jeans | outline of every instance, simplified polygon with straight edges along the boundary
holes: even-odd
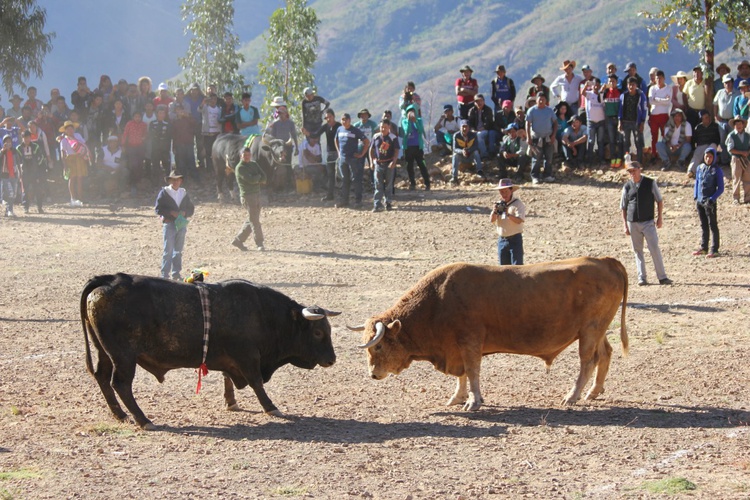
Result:
[[[163,231],[163,251],[161,269],[161,278],[168,278],[171,276],[174,279],[179,279],[182,268],[182,253],[184,246],[187,227],[178,231],[175,226],[174,222],[164,222],[162,227]]]
[[[720,139],[722,150],[719,155],[719,163],[722,165],[730,165],[731,156],[728,151],[725,144],[727,135],[731,130],[728,124],[727,120],[720,119],[718,123],[720,135]]]
[[[257,247],[263,246],[264,238],[262,228],[260,221],[261,205],[261,197],[260,193],[252,193],[242,199],[242,206],[246,209],[248,216],[236,238],[241,242],[244,243],[252,232],[254,234],[254,241]]]
[[[717,220],[717,204],[715,200],[710,200],[703,204],[697,201],[696,205],[701,225],[702,232],[700,248],[705,251],[708,251],[709,237],[709,229],[711,234],[711,253],[716,253],[719,249],[719,230]]]
[[[389,168],[391,161],[384,164],[376,163],[373,174],[375,189],[373,202],[375,207],[382,207],[382,199],[385,198],[385,202],[388,206],[392,203],[393,189],[393,185],[395,174],[395,168]]]
[[[604,141],[606,129],[606,125],[605,121],[595,122],[587,121],[588,135],[588,159],[594,159],[594,145],[596,141],[598,149],[598,155],[600,162],[604,162]]]
[[[541,180],[540,179],[552,176],[552,162],[554,150],[552,143],[548,138],[544,139],[538,139],[534,138],[529,144],[535,146],[537,150],[537,154],[532,154],[531,159],[531,175],[533,179]],[[540,145],[540,140],[543,143]]]
[[[636,150],[637,161],[642,164],[643,160],[644,137],[643,132],[637,122],[629,121],[622,121],[622,131],[624,138],[624,153],[629,152],[631,144],[631,137],[634,139]]]
[[[5,202],[6,208],[6,213],[13,212],[13,208],[15,199],[17,194],[18,184],[18,178],[2,178],[0,181],[0,198]]]
[[[517,157],[512,158],[508,159],[504,158],[501,153],[498,157],[498,161],[499,173],[501,177],[507,177],[508,173],[507,166],[518,166],[517,176],[522,177],[525,170],[529,163],[530,159],[526,154],[521,154]]]
[[[327,152],[326,171],[326,187],[327,185],[326,194],[327,192],[326,198],[330,200],[334,200],[334,195],[336,179],[336,169],[338,157],[338,154],[335,149]]]
[[[666,168],[668,168],[670,164],[671,160],[671,156],[666,142],[662,141],[657,143],[657,150],[659,157],[664,163]],[[681,146],[677,153],[679,155],[677,159],[681,162],[684,162],[690,152],[691,148],[690,144],[686,143]]]
[[[665,270],[661,253],[658,244],[658,235],[654,219],[646,222],[627,222],[630,233],[632,248],[635,255],[635,259],[639,280],[646,281],[646,268],[643,249],[645,240],[653,261],[656,272],[657,279],[661,280],[667,277]]]
[[[498,261],[500,265],[523,265],[523,242],[522,233],[517,234],[506,238],[504,237],[499,237],[497,243]]]
[[[586,146],[583,144],[576,145],[575,153],[572,148],[567,146],[563,144],[563,152],[565,161],[571,163],[572,168],[577,168],[581,162],[586,160]]]
[[[612,117],[607,116],[605,119],[605,124],[607,135],[610,151],[610,159],[618,159],[622,157],[622,149],[620,143],[621,136],[618,132],[618,125],[619,121],[617,116]]]
[[[482,158],[486,158],[491,155],[494,155],[495,151],[496,135],[496,131],[492,130],[477,131],[477,139],[480,156]]]
[[[481,158],[478,150],[476,150],[472,153],[468,157],[463,155],[463,150],[459,150],[453,153],[452,160],[452,176],[454,180],[458,179],[458,172],[460,163],[465,160],[470,160],[474,163],[477,173],[481,173],[483,168]]]
[[[363,159],[354,157],[350,158],[341,157],[339,160],[339,172],[342,177],[343,181],[341,190],[339,194],[339,202],[345,206],[349,206],[349,196],[352,180],[354,183],[355,204],[361,204],[363,192],[363,180],[364,164]]]

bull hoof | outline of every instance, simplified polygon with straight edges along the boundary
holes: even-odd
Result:
[[[481,398],[475,398],[470,396],[468,400],[464,403],[463,410],[466,411],[475,411],[480,409],[482,402]]]
[[[575,405],[579,398],[574,396],[574,395],[569,394],[563,399],[562,404],[562,405],[566,406],[570,406]]]
[[[600,395],[604,393],[604,388],[599,389],[597,390],[596,388],[592,388],[586,396],[585,399],[588,401],[597,399]]]
[[[155,425],[153,423],[149,422],[148,422],[141,426],[142,430],[147,431],[153,431],[157,429]]]
[[[455,395],[450,398],[446,404],[446,406],[464,405],[462,404],[464,404],[466,400],[466,396],[464,395]]]
[[[235,404],[229,405],[226,407],[227,411],[240,411],[241,409],[237,403],[233,403]]]
[[[274,410],[272,410],[265,413],[268,415],[273,416],[281,418],[285,418],[285,416],[280,410],[276,409]]]

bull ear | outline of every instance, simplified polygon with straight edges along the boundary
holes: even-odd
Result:
[[[394,335],[398,334],[401,329],[401,324],[400,320],[396,319],[387,326],[387,329],[390,330],[393,335]]]

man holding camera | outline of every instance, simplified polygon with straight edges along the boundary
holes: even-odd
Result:
[[[497,245],[498,259],[500,265],[523,265],[523,240],[522,236],[523,226],[526,215],[526,208],[524,204],[514,193],[521,187],[513,184],[511,179],[505,178],[500,180],[498,187],[501,199],[495,203],[490,220],[497,228],[497,232],[499,236]]]

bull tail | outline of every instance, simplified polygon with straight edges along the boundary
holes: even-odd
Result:
[[[90,342],[89,335],[92,334],[91,327],[87,312],[87,300],[90,293],[98,287],[110,282],[113,276],[96,276],[87,282],[81,294],[80,309],[83,333],[84,333],[86,359],[85,360],[87,371],[94,376],[94,370],[90,347]]]
[[[617,261],[624,284],[621,311],[621,326],[620,337],[624,356],[627,356],[629,351],[629,341],[626,324],[626,313],[628,289],[628,277],[626,269],[621,262]]]

